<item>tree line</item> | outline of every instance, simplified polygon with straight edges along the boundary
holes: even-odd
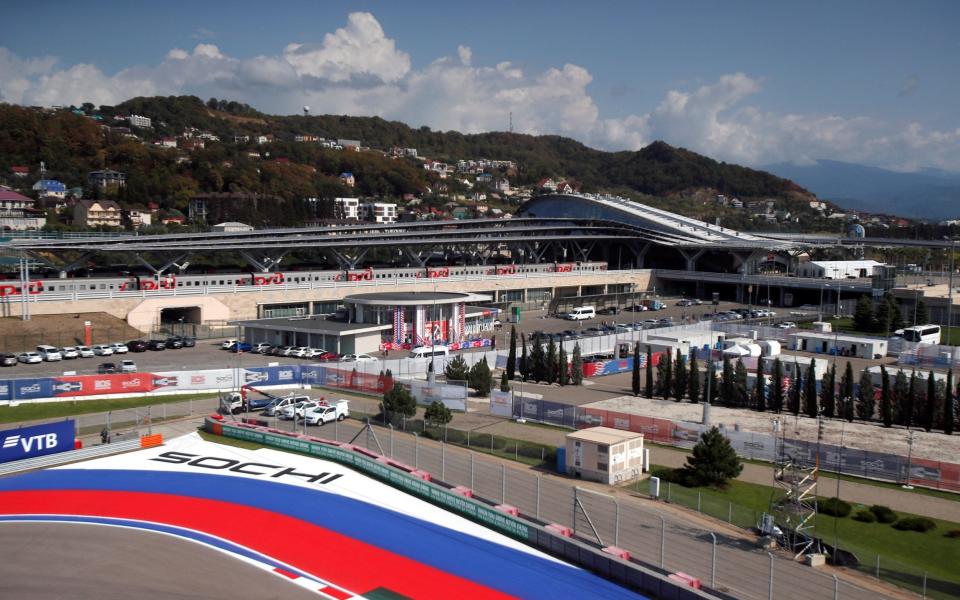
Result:
[[[914,370],[909,376],[901,369],[892,379],[885,366],[881,366],[879,392],[870,373],[866,368],[857,377],[849,360],[839,379],[835,362],[817,386],[816,359],[812,359],[803,373],[798,365],[793,377],[786,377],[783,360],[775,359],[770,374],[764,373],[763,360],[758,360],[752,389],[748,384],[748,371],[741,357],[734,362],[726,355],[719,373],[709,359],[705,374],[699,369],[695,352],[688,358],[670,349],[660,355],[656,368],[650,346],[646,350],[645,377],[641,378],[640,343],[634,346],[633,395],[694,403],[705,402],[726,407],[750,409],[762,412],[801,414],[814,418],[820,415],[831,418],[841,418],[851,422],[856,418],[864,421],[879,420],[885,428],[897,425],[922,428],[928,431],[938,429],[949,435],[959,427],[956,398],[960,393],[950,369],[944,380],[938,380],[931,370],[925,379]]]

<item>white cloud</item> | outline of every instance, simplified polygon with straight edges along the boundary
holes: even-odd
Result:
[[[650,110],[613,118],[602,114],[589,91],[593,75],[574,63],[529,73],[507,60],[491,67],[474,65],[472,48],[458,45],[455,56],[440,57],[421,68],[412,68],[409,55],[398,48],[371,13],[350,13],[345,26],[325,35],[321,44],[290,43],[279,53],[240,60],[224,54],[215,44],[199,43],[190,51],[173,47],[159,64],[131,67],[110,75],[87,63],[59,69],[54,57],[22,58],[0,46],[0,101],[27,104],[113,104],[136,95],[181,94],[237,99],[271,113],[296,113],[307,103],[318,113],[375,115],[439,129],[471,133],[507,129],[512,112],[514,129],[524,133],[566,135],[601,149],[637,149],[658,138],[720,159],[752,165],[829,158],[907,169],[931,166],[960,171],[960,130],[932,131],[917,123],[899,125],[859,116],[779,113],[759,110],[749,102],[762,91],[761,81],[744,73],[732,73],[694,89],[671,90]]]

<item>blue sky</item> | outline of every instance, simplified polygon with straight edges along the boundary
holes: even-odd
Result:
[[[117,2],[17,4],[5,8],[0,55],[0,99],[29,104],[117,102],[132,94],[192,94],[238,99],[271,113],[291,113],[307,102],[319,113],[374,114],[440,129],[475,131],[505,129],[512,110],[516,130],[567,135],[604,149],[635,149],[658,138],[726,160],[755,165],[782,160],[837,159],[907,170],[931,166],[960,171],[960,2],[487,2],[483,3],[373,2],[173,2]]]

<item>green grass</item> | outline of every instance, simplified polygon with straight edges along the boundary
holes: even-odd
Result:
[[[34,402],[26,402],[14,407],[6,406],[0,406],[0,423],[9,423],[58,418],[126,409],[189,401],[216,397],[217,393],[199,393],[195,394],[151,396],[115,399],[89,400],[38,403]]]
[[[200,437],[206,441],[245,449],[254,450],[265,448],[274,448],[266,445],[253,442],[231,438],[210,433],[200,428],[198,431]],[[290,452],[289,450],[283,450]]]
[[[949,530],[960,529],[960,523],[934,519],[938,528],[924,534],[898,531],[888,524],[857,522],[850,517],[838,518],[818,514],[816,518],[816,536],[833,545],[835,530],[840,548],[856,553],[862,564],[861,570],[874,575],[877,554],[881,555],[881,578],[908,587],[919,586],[925,570],[930,578],[956,584],[954,594],[960,592],[960,572],[956,569],[960,560],[960,538],[949,538],[945,535]],[[769,511],[770,501],[775,490],[771,487],[737,481],[733,481],[723,490],[706,487],[688,488],[675,484],[670,484],[669,495],[672,502],[696,509],[698,501],[702,512],[726,521],[729,515],[734,524],[742,527],[755,526],[761,513]],[[660,498],[667,498],[668,492],[662,482]],[[653,474],[663,473],[664,467],[654,467]],[[852,514],[866,506],[854,504]],[[906,513],[897,513],[901,516],[916,516]]]

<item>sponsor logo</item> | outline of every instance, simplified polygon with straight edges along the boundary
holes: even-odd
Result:
[[[222,375],[216,377],[216,383],[230,383],[234,380],[233,379],[232,375]]]
[[[84,388],[81,382],[62,382],[54,385],[53,388],[56,391],[65,392],[76,391],[80,391]]]
[[[294,477],[318,485],[324,485],[342,477],[342,474],[334,474],[326,472],[317,474],[298,472],[295,468],[265,463],[251,462],[245,462],[230,458],[206,456],[181,452],[172,451],[163,453],[151,460],[170,464],[183,465],[212,470],[229,471],[247,475],[260,476],[279,479],[280,478]]]
[[[10,391],[10,389],[9,385],[3,384],[5,385],[0,385],[0,396],[4,396],[9,395]]]
[[[283,380],[292,380],[294,375],[292,370],[282,370],[278,372],[278,379]]]
[[[203,384],[206,382],[206,377],[203,375],[190,375],[190,384],[194,385]]]
[[[245,372],[245,382],[257,382],[266,381],[270,378],[267,373],[257,372]]]
[[[56,433],[50,433],[31,436],[22,436],[18,434],[9,435],[4,439],[2,448],[7,449],[17,447],[18,445],[22,448],[24,452],[29,452],[35,447],[36,450],[50,449],[57,446],[58,440]]]
[[[110,390],[112,387],[112,380],[94,380],[94,390]]]
[[[151,384],[155,387],[160,387],[177,386],[177,379],[174,377],[154,377]]]
[[[140,387],[142,383],[139,377],[124,381],[121,381],[121,387],[125,389],[132,388]]]
[[[38,393],[41,391],[41,387],[39,383],[35,383],[28,386],[24,386],[20,387],[18,393],[22,394],[25,393]]]

